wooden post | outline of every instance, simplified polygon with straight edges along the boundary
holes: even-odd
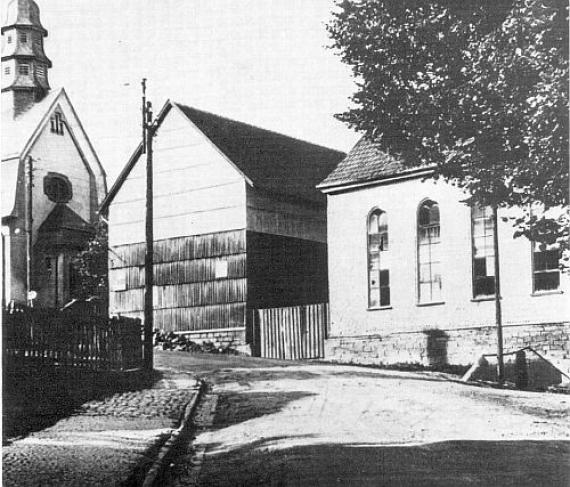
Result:
[[[143,117],[144,132],[146,139],[143,143],[143,149],[146,149],[146,208],[145,225],[146,229],[145,236],[145,288],[144,311],[144,368],[148,371],[153,370],[153,257],[153,160],[152,141],[154,134],[154,130],[152,124],[152,108],[150,102],[146,102],[146,106],[143,107]],[[143,105],[145,102],[145,80],[143,80]]]
[[[495,281],[495,310],[497,333],[497,350],[498,372],[498,377],[499,383],[503,383],[505,379],[504,370],[503,332],[502,325],[502,313],[501,302],[500,279],[499,250],[498,225],[498,212],[496,204],[493,208],[493,220],[494,230],[493,235],[494,253],[495,257],[494,261]]]
[[[29,294],[32,289],[32,276],[33,260],[32,253],[33,249],[32,244],[33,205],[33,178],[32,157],[28,156],[26,160],[26,175],[25,220],[26,246],[26,301],[29,301]]]

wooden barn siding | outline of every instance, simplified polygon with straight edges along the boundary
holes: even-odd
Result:
[[[155,328],[176,331],[194,331],[245,326],[245,315],[247,292],[245,230],[238,230],[211,234],[172,238],[156,241],[154,247],[154,273],[155,285],[153,290],[155,311],[154,316]],[[144,304],[144,243],[115,246],[110,253],[111,312],[141,317]],[[227,262],[227,277],[216,278],[216,266],[222,261]]]
[[[255,309],[288,306],[326,302],[328,298],[327,263],[327,251],[326,244],[302,239],[281,236],[254,232],[247,232],[247,244],[248,306]]]
[[[247,293],[248,299],[246,341],[251,344],[253,355],[260,356],[260,329],[255,324],[255,309],[272,308],[326,302],[328,298],[327,259],[327,246],[323,243],[295,238],[247,231]]]

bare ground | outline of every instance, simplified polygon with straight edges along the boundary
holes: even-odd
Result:
[[[493,389],[458,383],[441,374],[427,373],[408,373],[346,366],[283,362],[250,358],[166,352],[157,355],[159,366],[203,377],[213,385],[206,400],[215,403],[215,414],[202,416],[193,448],[194,477],[177,478],[175,485],[227,486],[273,485],[315,486],[346,485],[403,486],[570,486],[570,396],[554,394]]]

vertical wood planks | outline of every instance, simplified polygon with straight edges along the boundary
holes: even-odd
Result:
[[[259,324],[261,341],[261,357],[294,360],[324,357],[324,341],[328,324],[328,303],[317,304],[291,307],[262,309],[256,310],[256,316]]]

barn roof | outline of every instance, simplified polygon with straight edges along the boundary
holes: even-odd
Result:
[[[261,128],[204,111],[175,102],[168,101],[158,118],[160,124],[172,107],[177,107],[235,166],[255,187],[277,194],[318,202],[324,201],[323,195],[314,187],[345,157],[344,153]],[[112,188],[100,209],[105,209],[112,200],[141,154],[140,145]]]
[[[337,166],[317,187],[325,191],[329,189],[351,185],[356,185],[381,180],[402,174],[407,174],[430,169],[425,166],[408,167],[404,166],[402,160],[388,153],[380,144],[363,136],[355,145],[348,154]]]

